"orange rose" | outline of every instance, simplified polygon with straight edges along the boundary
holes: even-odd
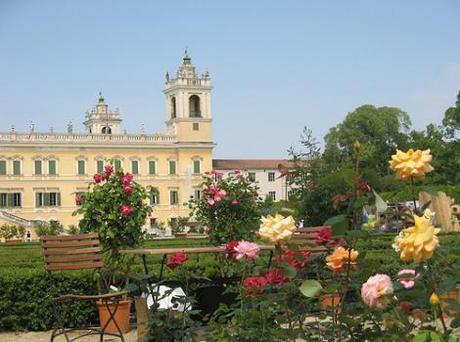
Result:
[[[340,246],[341,247],[336,247],[332,254],[326,257],[326,264],[328,268],[334,272],[338,272],[341,271],[346,270],[346,265],[349,263],[354,266],[356,263],[359,253],[352,249],[350,254],[350,250]]]

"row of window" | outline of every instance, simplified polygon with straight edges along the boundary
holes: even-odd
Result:
[[[61,195],[59,191],[35,191],[35,208],[48,207],[59,207],[61,204]],[[22,192],[0,192],[0,208],[18,208],[22,207]],[[179,193],[177,189],[169,189],[169,205],[179,205]],[[150,205],[156,205],[160,204],[160,195],[158,191],[157,193],[150,196]],[[197,189],[194,193],[194,197],[197,199],[200,198],[201,191]],[[77,194],[83,194],[82,192]]]
[[[48,160],[47,162],[40,160],[34,160],[34,175],[58,175],[58,166],[56,160]],[[77,175],[88,175],[87,164],[87,160],[82,159],[77,161]],[[21,160],[13,160],[13,165],[12,174],[17,176],[22,175],[22,164]],[[140,160],[131,160],[130,167],[131,167],[130,172],[135,175],[140,175]],[[148,174],[153,175],[157,175],[157,161],[153,160],[148,160]],[[168,160],[168,171],[169,175],[177,175],[177,162],[174,160]],[[193,160],[192,169],[193,174],[201,174],[201,160],[196,159]],[[101,160],[96,160],[96,172],[103,172],[107,161]],[[0,175],[7,175],[7,160],[0,160]],[[115,170],[122,168],[122,160],[115,160],[113,162]]]

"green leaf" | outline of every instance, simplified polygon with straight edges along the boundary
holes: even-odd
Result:
[[[374,189],[372,189],[373,193],[375,197],[375,204],[377,211],[381,213],[387,211],[388,207],[388,206],[386,203]]]
[[[305,280],[299,288],[300,291],[305,297],[312,298],[318,297],[322,290],[322,287],[320,283],[316,280]]]
[[[344,235],[348,228],[348,220],[345,215],[338,215],[333,217],[332,217],[325,221],[324,224],[326,226],[331,226],[332,228],[332,236],[337,236]]]

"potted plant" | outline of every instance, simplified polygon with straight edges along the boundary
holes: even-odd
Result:
[[[189,220],[188,217],[179,217],[170,222],[171,229],[171,233],[177,238],[184,238],[188,235],[186,230],[189,224]]]
[[[6,224],[1,226],[0,227],[0,237],[6,240],[6,244],[12,245],[21,242],[25,233],[25,227],[23,226],[11,225]]]
[[[104,172],[95,174],[93,180],[89,185],[89,191],[84,194],[84,199],[81,206],[72,215],[79,214],[83,216],[79,223],[80,233],[97,232],[103,248],[104,260],[106,271],[103,275],[103,282],[108,289],[115,287],[118,289],[127,287],[129,270],[133,258],[121,254],[120,250],[139,246],[143,238],[144,233],[142,227],[152,209],[146,202],[149,195],[147,190],[135,181],[130,173],[124,173],[122,169],[114,171],[113,165],[105,165]],[[119,304],[116,320],[119,326],[123,326],[129,331],[129,315],[131,302],[126,299]],[[109,317],[102,311],[106,310],[105,305],[98,305],[102,327],[105,321]]]

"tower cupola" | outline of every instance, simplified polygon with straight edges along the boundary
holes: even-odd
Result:
[[[121,134],[121,129],[120,125],[122,121],[118,109],[113,110],[109,110],[108,106],[105,102],[102,92],[99,92],[99,96],[98,100],[96,104],[91,111],[86,112],[84,124],[88,133],[93,134]]]

